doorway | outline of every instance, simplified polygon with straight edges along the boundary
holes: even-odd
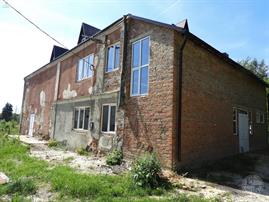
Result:
[[[238,119],[239,137],[239,149],[240,153],[247,152],[249,151],[249,126],[248,113],[246,112],[241,112],[241,110],[238,114]]]
[[[30,114],[29,129],[28,134],[31,138],[33,136],[34,124],[35,118],[35,114]]]

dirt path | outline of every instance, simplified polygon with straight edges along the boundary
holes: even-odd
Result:
[[[37,138],[26,136],[21,135],[19,140],[23,143],[31,146],[30,151],[30,156],[38,158],[46,161],[54,165],[58,165],[60,164],[67,165],[79,171],[84,173],[101,174],[107,174],[111,175],[114,174],[118,174],[129,170],[130,168],[129,163],[125,160],[122,165],[118,166],[107,166],[105,157],[96,157],[90,154],[85,156],[77,154],[77,153],[72,151],[68,151],[62,148],[54,147],[48,147],[48,142],[43,140],[38,140]]]
[[[246,179],[237,174],[218,171],[217,172],[211,171],[207,174],[223,177],[230,180],[225,183],[232,185],[230,186],[226,186],[204,180],[185,177],[180,176],[170,171],[164,171],[164,176],[168,178],[179,189],[176,189],[176,193],[181,193],[201,196],[207,198],[218,198],[222,201],[249,202],[265,202],[269,201],[269,184],[267,183],[269,180],[269,155],[259,154],[254,154],[259,156],[252,175],[255,175],[261,176],[261,179],[267,179],[264,181],[262,180],[262,189],[257,191],[260,193],[256,193],[249,191],[240,190],[240,187]],[[32,156],[46,161],[53,165],[57,165],[62,164],[67,165],[81,172],[99,174],[116,174],[130,170],[130,164],[126,162],[121,166],[107,166],[103,157],[86,156],[82,156],[74,152],[61,149],[48,147],[46,141],[40,141],[34,138],[30,138],[26,136],[20,136],[20,140],[24,143],[31,145],[30,154]],[[256,184],[251,182],[250,186],[255,188]],[[238,187],[238,189],[232,188],[233,187]],[[41,196],[45,194],[41,192]]]

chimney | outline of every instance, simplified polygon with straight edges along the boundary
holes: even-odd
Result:
[[[176,24],[176,26],[181,28],[187,31],[189,31],[188,23],[187,19],[185,19],[181,21]]]
[[[221,53],[226,57],[229,58],[229,54],[225,52]]]

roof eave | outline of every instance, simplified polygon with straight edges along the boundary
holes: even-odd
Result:
[[[71,49],[60,56],[56,58],[52,61],[44,65],[38,69],[28,75],[24,77],[24,80],[27,80],[28,79],[33,75],[47,66],[55,62],[56,63],[57,63],[59,59],[60,59],[66,55],[72,52],[77,48],[81,46],[91,40],[98,35],[104,32],[113,26],[119,23],[123,20],[123,17],[119,18],[119,19],[115,21],[111,24],[103,29],[97,32],[97,33],[90,37],[86,40],[80,43]]]
[[[233,60],[229,57],[226,56],[222,53],[198,37],[190,32],[185,32],[186,35],[193,40],[206,48],[210,51],[214,53],[221,58],[229,63],[233,66],[237,68],[241,71],[242,71],[255,79],[260,82],[267,87],[269,87],[269,84],[259,77],[252,72],[241,65]]]

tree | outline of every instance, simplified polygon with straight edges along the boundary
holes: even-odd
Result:
[[[2,109],[2,117],[0,117],[6,121],[10,121],[12,119],[13,107],[10,103],[6,103],[5,107]]]
[[[243,66],[247,69],[251,71],[259,77],[263,79],[263,80],[267,80],[268,76],[268,74],[269,66],[264,63],[266,62],[262,59],[263,60],[259,61],[255,58],[253,58],[247,57],[247,58],[238,62],[239,64]]]

